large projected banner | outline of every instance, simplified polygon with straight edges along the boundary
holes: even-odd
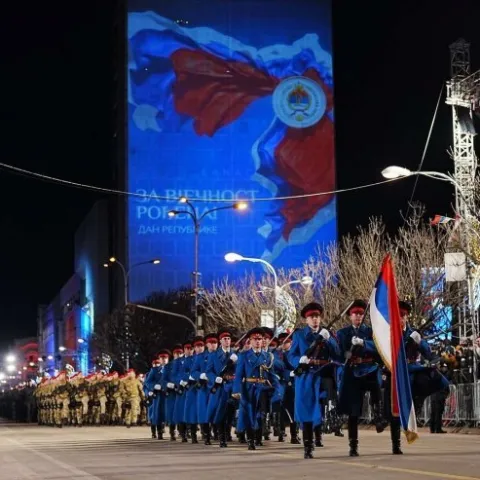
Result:
[[[130,0],[128,15],[128,189],[148,197],[129,197],[128,216],[129,266],[158,256],[162,262],[159,266],[148,265],[133,269],[130,276],[130,299],[138,300],[152,291],[191,285],[191,275],[194,270],[194,229],[192,219],[185,214],[170,218],[167,212],[185,207],[177,201],[183,195],[190,199],[200,215],[212,208],[231,205],[237,198],[253,201],[247,211],[225,209],[206,215],[202,222],[199,238],[199,268],[204,286],[226,275],[230,278],[244,274],[246,270],[262,273],[260,267],[252,264],[225,264],[224,254],[233,251],[245,256],[265,259],[278,268],[299,267],[322,244],[336,240],[336,208],[334,195],[312,196],[318,192],[332,192],[335,188],[334,122],[330,1],[315,0]]]

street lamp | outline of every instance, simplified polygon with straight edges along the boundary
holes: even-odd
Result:
[[[115,257],[111,256],[108,261],[112,264],[117,264],[120,268],[122,272],[124,285],[124,308],[129,304],[128,296],[129,284],[129,280],[132,270],[140,266],[150,264],[156,265],[160,264],[160,260],[156,258],[145,261],[139,262],[134,264],[127,270],[124,264]],[[127,371],[130,367],[130,358],[129,353],[127,347],[125,355],[125,364]],[[128,342],[128,316],[129,315],[125,314],[125,323],[126,337]],[[109,268],[109,263],[105,263],[102,265],[106,268]]]
[[[130,274],[133,269],[143,265],[150,264],[156,265],[160,264],[160,260],[156,258],[145,261],[139,262],[133,265],[127,270],[124,264],[112,255],[109,259],[110,264],[117,264],[121,269],[123,277],[124,285],[124,305],[128,305],[128,294],[129,280]],[[102,265],[106,268],[110,267],[109,263],[105,263]]]
[[[173,218],[180,214],[186,214],[192,219],[194,226],[194,313],[196,326],[199,327],[198,322],[198,311],[199,259],[199,240],[201,225],[201,223],[206,216],[216,211],[225,210],[237,210],[242,211],[248,209],[248,202],[241,201],[228,205],[213,208],[205,211],[199,216],[193,204],[189,201],[187,197],[183,196],[179,198],[179,203],[185,204],[188,208],[180,210],[172,210],[168,212],[168,217]]]
[[[274,335],[276,334],[277,328],[277,321],[276,308],[277,304],[278,284],[278,277],[276,272],[274,268],[270,263],[263,259],[250,257],[243,257],[243,256],[233,252],[225,254],[224,258],[227,262],[232,263],[240,261],[246,261],[254,263],[259,263],[263,264],[272,275],[274,279]]]
[[[463,201],[467,207],[471,210],[470,203],[466,199],[462,188],[460,184],[451,176],[441,172],[433,171],[412,171],[404,167],[396,166],[390,166],[381,171],[382,176],[387,179],[395,179],[418,175],[427,177],[436,180],[447,182],[451,184],[455,187],[456,191]],[[473,214],[476,217],[475,211]],[[458,209],[458,202],[457,207]]]
[[[16,366],[14,364],[10,364],[6,366],[6,368],[7,372],[11,373],[17,370]]]
[[[7,363],[14,363],[16,361],[16,357],[14,355],[10,354],[8,355],[7,355],[5,359]]]

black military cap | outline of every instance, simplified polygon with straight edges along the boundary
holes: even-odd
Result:
[[[172,350],[173,353],[178,352],[184,353],[183,352],[183,345],[181,344],[175,344]]]
[[[157,357],[169,357],[171,356],[171,352],[167,349],[162,349],[158,352]]]
[[[306,305],[302,308],[301,313],[302,318],[306,318],[309,316],[314,313],[318,313],[323,314],[324,310],[323,306],[320,304],[316,302],[311,302]]]
[[[203,345],[205,344],[204,337],[202,336],[195,336],[193,340],[193,344],[194,346],[199,345]]]
[[[232,336],[231,330],[226,328],[223,328],[218,331],[218,337],[220,341],[222,338],[229,337],[231,338]]]
[[[265,336],[269,337],[271,340],[274,336],[274,333],[272,329],[267,327],[263,327],[264,335]]]
[[[367,302],[363,300],[359,299],[355,299],[352,304],[347,311],[347,315],[351,315],[350,314],[353,309],[363,309],[363,311],[365,311],[367,307]]]
[[[210,342],[214,343],[218,343],[218,338],[217,334],[213,333],[208,333],[210,334],[206,334],[204,338],[205,339],[205,343],[209,343]]]
[[[405,301],[399,301],[399,307],[402,317],[402,311],[406,312],[407,315],[411,314],[412,308],[411,304]]]
[[[263,338],[265,334],[265,333],[263,328],[259,327],[254,327],[249,331],[247,336],[250,338],[251,337],[254,335],[261,335]]]

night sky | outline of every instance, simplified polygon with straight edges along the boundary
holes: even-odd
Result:
[[[472,43],[472,72],[480,68],[479,0],[372,1],[368,2],[334,0],[335,101],[338,187],[345,188],[382,180],[380,169],[392,164],[418,168],[440,90],[449,75],[449,44],[462,36]],[[0,27],[3,90],[2,101],[3,133],[0,148],[2,162],[73,181],[112,188],[111,113],[113,0],[88,0],[77,4],[69,2],[11,2],[2,8]],[[48,304],[73,272],[73,233],[100,195],[15,175],[0,169],[0,252],[0,350],[14,338],[36,334],[36,310],[39,303]],[[339,233],[354,232],[357,225],[367,223],[370,216],[383,216],[392,231],[402,222],[400,211],[405,210],[413,188],[413,178],[396,183],[339,195]],[[448,172],[453,165],[445,151],[452,142],[450,109],[442,101],[423,169]],[[451,213],[452,187],[421,177],[414,200],[426,203],[429,215]]]

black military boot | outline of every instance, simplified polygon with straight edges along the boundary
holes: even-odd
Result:
[[[401,449],[401,436],[400,419],[397,417],[393,417],[390,423],[390,429],[392,445],[392,454],[397,455],[401,455],[404,453]]]
[[[190,424],[189,426],[192,443],[193,444],[197,444],[199,443],[197,437],[197,425],[195,424]]]
[[[255,430],[254,439],[255,437],[255,445],[258,446],[264,446],[264,444],[262,440],[263,429],[262,428],[258,428],[260,429]]]
[[[314,430],[315,438],[315,446],[318,447],[324,447],[323,443],[322,442],[322,433],[321,426],[317,426]]]
[[[348,419],[348,433],[350,450],[348,456],[355,457],[359,456],[358,449],[358,418],[350,416]]]
[[[248,429],[246,433],[247,438],[248,450],[256,450],[255,441],[255,431],[252,429]]]
[[[237,435],[238,439],[240,444],[245,444],[247,443],[246,434],[245,432],[238,432]]]
[[[201,425],[202,436],[203,436],[205,446],[206,445],[212,445],[211,440],[211,436],[210,425],[207,423]]]
[[[218,428],[217,424],[214,424],[212,428],[213,432],[213,439],[214,441],[218,441],[219,439],[218,432]]]
[[[225,424],[221,423],[217,424],[217,428],[220,448],[226,448],[228,447],[226,433],[226,428]]]
[[[304,459],[313,459],[313,449],[314,451],[313,442],[313,424],[310,422],[304,422],[303,433],[304,455]]]
[[[291,435],[290,443],[293,444],[300,444],[300,440],[298,436],[298,428],[296,422],[292,422],[291,424],[290,422],[290,437]]]
[[[156,431],[156,427],[155,425],[151,425],[151,431],[152,439],[157,438]]]
[[[163,440],[165,438],[163,437],[164,425],[162,424],[158,425],[157,426],[157,437],[159,440]]]
[[[178,429],[180,434],[181,440],[182,443],[186,443],[188,442],[187,435],[187,431],[186,424],[184,423],[182,423],[178,425]]]
[[[175,430],[175,424],[171,424],[170,426],[169,424],[170,441],[176,441]]]
[[[374,421],[376,428],[377,433],[382,433],[388,425],[388,423],[384,417],[383,414],[383,402],[380,400],[373,405]]]

